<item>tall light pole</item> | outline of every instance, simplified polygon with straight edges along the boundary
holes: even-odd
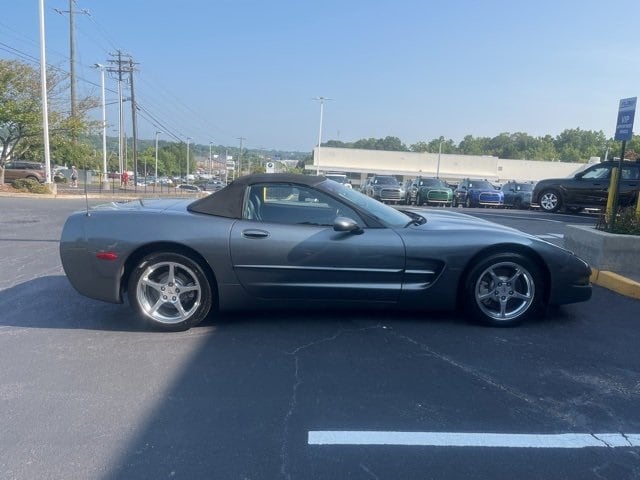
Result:
[[[43,125],[43,133],[45,164],[45,175],[47,184],[51,184],[52,182],[50,157],[49,134],[48,113],[47,90],[46,58],[45,51],[45,32],[44,9],[44,0],[39,0],[39,19],[40,41],[40,62],[41,84],[42,117]]]
[[[102,111],[102,133],[103,167],[102,185],[104,190],[108,190],[109,186],[107,170],[107,162],[106,131],[107,127],[106,116],[105,82],[105,66],[99,63],[97,63],[93,66],[101,71],[101,89]]]
[[[158,182],[158,135],[164,132],[158,131],[156,131],[155,134],[155,182],[153,183],[157,184]]]
[[[189,184],[189,148],[191,137],[187,137],[187,141],[186,144],[187,148],[186,167],[186,183]]]
[[[209,142],[209,175],[211,178],[212,174],[212,146],[213,142]]]
[[[314,100],[320,100],[320,119],[319,126],[318,145],[317,154],[316,171],[316,175],[320,175],[320,154],[322,134],[323,116],[323,109],[324,101],[333,100],[330,98],[325,97],[319,96],[321,97],[315,97]]]
[[[443,139],[441,137],[439,145],[438,159],[437,164],[436,178],[440,179],[439,178],[440,164],[441,159],[441,155]]]

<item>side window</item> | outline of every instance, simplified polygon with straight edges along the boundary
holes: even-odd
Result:
[[[584,174],[583,179],[606,179],[610,177],[610,171],[609,167],[605,166],[599,166],[591,170]]]
[[[623,165],[621,178],[624,180],[638,180],[640,176],[640,167],[633,165]]]
[[[350,207],[315,189],[300,185],[282,184],[265,184],[251,186],[247,195],[244,212],[244,219],[272,223],[299,225],[332,226],[336,217],[343,216],[351,218],[364,228],[364,223],[356,212]]]

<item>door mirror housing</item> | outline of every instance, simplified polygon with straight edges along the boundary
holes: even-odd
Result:
[[[346,232],[358,234],[363,232],[363,231],[355,220],[347,217],[336,217],[333,225],[333,229],[338,232]]]

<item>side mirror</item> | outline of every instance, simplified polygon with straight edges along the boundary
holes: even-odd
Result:
[[[584,172],[580,172],[574,175],[574,179],[580,180],[578,179],[580,179],[584,176]]]
[[[336,217],[334,221],[333,228],[335,231],[340,232],[361,233],[364,231],[360,227],[355,220],[347,217]]]

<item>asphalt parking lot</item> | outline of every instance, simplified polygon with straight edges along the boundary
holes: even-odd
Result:
[[[402,313],[378,311],[274,312],[214,316],[186,333],[156,333],[140,329],[127,305],[104,304],[79,296],[65,280],[58,254],[58,240],[65,216],[85,205],[85,200],[0,198],[0,363],[0,479],[98,479],[199,478],[242,479],[381,479],[385,478],[446,479],[640,479],[640,302],[595,286],[592,301],[550,310],[546,316],[510,330],[473,325],[461,314]],[[472,209],[467,212],[519,228],[561,245],[565,223],[593,223],[594,217]]]

